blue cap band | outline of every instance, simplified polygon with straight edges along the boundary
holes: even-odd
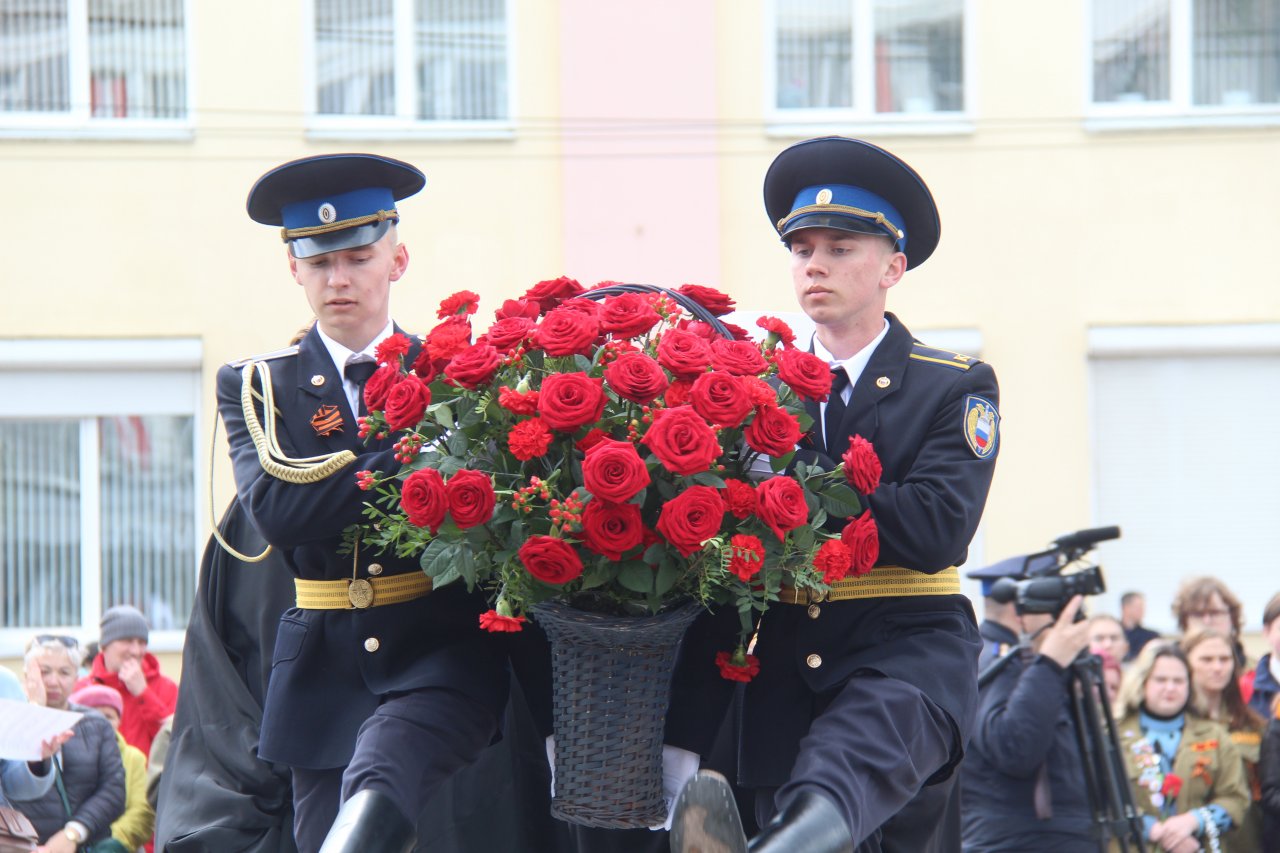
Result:
[[[904,219],[897,209],[884,198],[866,189],[849,185],[828,184],[804,188],[798,193],[789,214],[777,223],[778,232],[784,237],[794,231],[810,227],[841,227],[861,233],[884,234],[894,240],[899,251],[905,250],[907,237],[904,226]]]

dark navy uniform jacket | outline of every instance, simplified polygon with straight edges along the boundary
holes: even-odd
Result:
[[[1006,626],[994,621],[985,619],[978,625],[983,644],[979,664],[980,671],[1002,657],[1008,652],[1019,644],[1019,638],[1017,634]]]
[[[478,616],[486,608],[482,595],[468,593],[462,584],[453,584],[411,601],[359,610],[287,610],[281,617],[263,715],[259,753],[263,758],[313,770],[345,766],[352,756],[358,729],[386,694],[438,686],[461,691],[486,704],[500,719],[508,683],[501,641],[478,627]],[[361,510],[369,495],[356,487],[356,470],[397,471],[390,440],[364,446],[332,359],[314,327],[293,351],[269,359],[277,418],[277,441],[287,457],[313,457],[347,448],[357,454],[356,461],[315,484],[291,484],[271,476],[262,469],[241,409],[242,374],[236,365],[223,365],[217,376],[218,406],[227,430],[239,500],[257,531],[280,552],[286,566],[296,577],[321,580],[371,578],[370,565],[379,564],[382,576],[422,571],[416,560],[362,550],[357,559],[338,554],[342,529],[361,520]],[[311,420],[325,406],[336,406],[342,417],[342,430],[322,437]]]
[[[773,605],[762,617],[755,653],[762,663],[759,675],[747,685],[742,724],[740,781],[751,787],[781,786],[787,780],[799,746],[825,696],[832,695],[857,673],[871,673],[899,679],[915,686],[952,716],[961,734],[969,731],[977,701],[976,676],[980,639],[971,605],[965,595],[859,599],[821,604],[818,618],[810,618],[804,605]],[[887,314],[891,326],[853,388],[833,458],[848,445],[848,437],[857,433],[872,442],[883,466],[882,483],[868,500],[879,531],[881,565],[895,565],[931,574],[962,562],[980,519],[992,477],[997,446],[983,459],[973,452],[965,436],[966,399],[973,395],[998,406],[998,390],[994,371],[985,363],[920,346],[897,317]],[[821,452],[820,432],[808,439],[810,450]],[[805,661],[812,653],[821,656],[821,665],[812,668]],[[809,411],[819,425],[817,404]],[[871,735],[851,731],[852,740]],[[959,742],[951,764],[961,758]]]

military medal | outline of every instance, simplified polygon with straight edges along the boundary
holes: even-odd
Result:
[[[353,607],[359,609],[367,608],[372,604],[374,596],[373,588],[370,582],[356,577],[350,582],[347,592],[349,600]]]
[[[334,433],[342,432],[343,420],[340,411],[337,406],[330,404],[321,406],[314,414],[310,422],[312,427],[320,437],[326,437]]]

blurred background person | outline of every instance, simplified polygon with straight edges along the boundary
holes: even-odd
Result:
[[[1268,602],[1264,609],[1263,616],[1264,637],[1269,646],[1269,651],[1263,655],[1254,669],[1247,672],[1241,681],[1242,692],[1250,706],[1265,719],[1270,718],[1277,699],[1280,695],[1280,593],[1276,593]]]
[[[1106,690],[1109,708],[1114,709],[1118,698],[1118,693],[1123,677],[1123,673],[1121,661],[1108,652],[1096,652],[1101,661],[1104,686]]]
[[[1185,637],[1180,644],[1189,661],[1192,683],[1192,706],[1198,714],[1225,726],[1244,762],[1252,801],[1237,832],[1233,834],[1231,846],[1233,853],[1255,853],[1261,849],[1261,821],[1258,767],[1262,735],[1267,721],[1247,705],[1242,695],[1239,682],[1240,670],[1231,644],[1225,635],[1211,630],[1203,630]]]
[[[67,731],[42,744],[42,761],[34,762],[0,759],[0,806],[13,808],[6,795],[10,792],[16,799],[34,799],[41,796],[53,786],[52,765],[50,759],[74,733]],[[0,698],[23,702],[27,702],[27,697],[17,676],[5,667],[0,667]]]
[[[130,605],[119,605],[106,610],[101,618],[99,642],[101,650],[93,659],[89,675],[79,680],[77,689],[94,683],[114,688],[122,698],[124,709],[120,724],[120,731],[126,742],[140,750],[144,756],[149,755],[152,740],[163,724],[174,713],[177,696],[177,684],[161,673],[159,661],[147,651],[149,628],[146,618],[140,611]]]
[[[83,845],[110,838],[110,825],[123,813],[125,799],[124,772],[114,730],[104,717],[88,708],[70,702],[81,656],[79,644],[74,638],[39,634],[29,642],[24,658],[29,700],[50,708],[77,711],[84,714],[72,729],[74,735],[63,747],[53,762],[54,786],[40,797],[14,802],[33,823],[42,842],[45,853],[75,853]]]
[[[1280,853],[1280,706],[1268,724],[1263,741],[1260,764],[1261,790],[1261,799],[1263,815],[1263,848],[1266,853]]]
[[[1122,682],[1116,710],[1121,751],[1129,777],[1135,806],[1142,816],[1147,836],[1157,850],[1185,853],[1230,849],[1231,831],[1239,825],[1250,799],[1242,760],[1225,727],[1196,714],[1190,706],[1191,685],[1190,667],[1183,651],[1174,643],[1150,643],[1133,663]]]
[[[1242,669],[1246,664],[1246,655],[1239,639],[1243,621],[1243,609],[1240,601],[1223,582],[1213,577],[1201,576],[1184,580],[1175,595],[1171,608],[1181,636],[1186,636],[1203,629],[1212,629],[1220,632],[1228,637]]]
[[[1122,663],[1133,660],[1147,643],[1159,638],[1159,634],[1143,626],[1142,622],[1145,616],[1145,596],[1139,591],[1127,591],[1121,595],[1121,622],[1128,645],[1128,652]]]
[[[92,708],[102,714],[116,731],[116,738],[125,772],[125,810],[111,826],[111,838],[116,842],[121,853],[138,850],[149,844],[154,831],[155,811],[147,796],[147,759],[140,750],[125,741],[119,730],[123,707],[122,697],[115,689],[102,685],[88,685],[75,691],[70,698],[72,703]],[[98,844],[93,853],[108,853],[108,849]]]
[[[1129,645],[1122,624],[1117,618],[1108,614],[1095,614],[1088,619],[1088,648],[1091,653],[1098,654],[1105,652],[1118,661],[1127,660]]]

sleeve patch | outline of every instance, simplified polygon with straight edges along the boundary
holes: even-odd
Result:
[[[976,456],[981,459],[991,458],[994,454],[998,443],[999,415],[993,403],[982,397],[975,395],[969,395],[965,397],[963,427],[966,441]]]

